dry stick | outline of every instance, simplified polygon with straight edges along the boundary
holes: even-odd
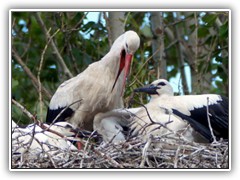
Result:
[[[64,73],[70,78],[74,77],[73,76],[69,69],[67,67],[61,55],[60,54],[60,53],[53,40],[48,32],[46,27],[41,17],[39,12],[38,11],[35,15],[36,19],[42,28],[44,32],[46,37],[49,41],[50,38],[50,42],[54,52],[55,53],[58,60],[60,64],[63,69]]]
[[[19,108],[20,108],[23,113],[28,116],[31,120],[35,121],[35,116],[30,113],[26,108],[16,101],[17,100],[12,99],[12,103],[14,104]]]
[[[144,165],[147,159],[147,151],[150,146],[151,145],[153,136],[150,134],[150,135],[147,142],[142,150],[142,160],[140,166],[140,168],[144,168]]]
[[[99,155],[105,159],[106,159],[116,167],[119,168],[124,168],[124,167],[113,159],[107,155],[101,152],[96,149],[93,149],[94,152]]]
[[[67,109],[71,106],[77,103],[82,101],[82,99],[81,99],[79,100],[78,100],[72,103],[63,109],[55,118],[52,122],[49,128],[50,128],[52,124],[54,124],[57,120],[65,111]]]
[[[169,121],[164,124],[163,124],[160,122],[155,122],[151,117],[148,111],[148,110],[145,105],[135,102],[140,105],[145,109],[149,119],[152,122],[148,124],[144,124],[146,125],[142,127],[142,129],[143,127],[142,132],[144,132],[146,128],[152,125],[156,124],[160,125],[160,126],[153,129],[152,132],[156,130],[161,128],[162,127],[166,128],[166,129],[172,133],[177,135],[183,139],[185,141],[189,143],[189,140],[188,140],[178,132],[175,132],[167,127],[166,125],[173,122],[173,120],[170,120],[170,115],[169,117]],[[139,119],[141,119],[140,117]]]
[[[45,124],[39,121],[37,121],[36,124],[43,129],[43,132],[46,131],[50,132],[57,135],[58,136],[64,139],[71,140],[73,139],[69,138],[62,134],[54,130],[50,129],[51,128],[45,125]],[[78,140],[76,138],[73,140],[77,141],[80,141],[82,144],[82,140],[81,142],[79,138]]]
[[[61,137],[61,138],[65,138],[66,137],[62,134],[58,132],[51,129],[50,128],[51,126],[48,127],[41,122],[36,119],[34,115],[33,115],[22,105],[13,99],[12,98],[12,103],[16,105],[19,109],[21,109],[22,112],[30,118],[33,122],[44,130],[44,131],[48,131],[57,135]],[[54,119],[56,119],[66,110],[69,106],[67,107],[60,112],[59,116]],[[73,104],[76,103],[75,101]],[[33,132],[35,132],[34,130]],[[34,128],[35,130],[35,127]]]
[[[31,80],[36,90],[38,91],[39,87],[38,89],[38,81],[34,74],[32,74],[31,70],[28,68],[19,55],[15,49],[13,48],[12,50],[13,56],[15,59],[21,66],[26,73],[27,75]],[[43,94],[47,97],[48,100],[50,100],[52,96],[43,86],[41,89]]]
[[[164,127],[165,128],[171,132],[174,132],[166,126],[168,124],[174,122],[169,120],[167,123],[163,124],[160,122],[155,122],[151,117],[146,106],[140,103],[136,103],[140,105],[145,109],[149,119],[151,122],[151,123],[144,127],[144,131],[148,126],[154,125],[152,124],[157,124],[161,126],[159,127]]]
[[[90,139],[90,137],[89,137],[84,145],[83,155],[81,159],[80,166],[78,167],[83,168],[83,162],[85,159],[86,154],[90,151],[87,151],[87,147],[89,143]]]
[[[38,120],[36,120],[35,116],[30,113],[26,108],[19,103],[13,99],[12,98],[12,103],[16,105],[17,107],[21,109],[21,111],[31,119],[35,124],[32,132],[32,136],[28,143],[29,144],[27,148],[23,153],[24,154],[28,151],[33,141],[35,133],[35,129],[36,125],[39,125],[40,127],[44,127],[42,123],[41,124],[43,126],[40,126],[40,123]],[[55,134],[59,135],[56,131]],[[37,140],[36,138],[35,140]],[[40,142],[39,144],[41,144]]]
[[[179,153],[182,147],[180,146],[179,145],[176,151],[176,153],[174,159],[174,168],[175,168],[179,167],[178,166],[177,167],[178,163],[179,158],[178,160]]]
[[[211,133],[212,139],[213,137],[213,143],[212,141],[213,144],[217,143],[215,135],[214,135],[210,120],[209,115],[209,97],[207,97],[207,107],[206,105],[207,111],[207,115],[208,125]]]
[[[40,121],[43,122],[42,114],[43,110],[42,94],[41,92],[42,90],[42,85],[40,80],[40,76],[42,68],[44,57],[45,54],[48,46],[53,37],[58,33],[60,29],[58,29],[50,38],[44,48],[43,53],[42,51],[39,67],[37,77],[38,82],[39,94],[40,111]],[[51,27],[48,32],[48,35],[51,30]]]

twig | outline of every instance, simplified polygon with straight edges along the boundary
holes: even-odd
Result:
[[[40,12],[37,12],[35,15],[37,21],[43,30],[48,41],[50,38],[50,42],[54,52],[55,53],[58,60],[65,74],[66,74],[68,78],[72,78],[73,76],[69,69],[67,67],[62,57],[59,52],[57,47],[54,42],[47,30],[47,29],[40,15]]]
[[[36,119],[34,115],[33,115],[22,105],[18,102],[16,100],[12,99],[12,103],[16,105],[19,109],[21,109],[22,112],[34,122],[35,122]]]
[[[207,111],[207,115],[208,125],[211,133],[212,139],[213,137],[213,143],[212,141],[213,144],[217,143],[215,135],[214,135],[210,120],[209,115],[209,97],[207,97],[207,107],[206,105]]]
[[[42,90],[42,86],[40,78],[40,76],[42,68],[44,57],[45,54],[49,44],[52,39],[59,31],[59,28],[50,38],[45,46],[41,55],[41,59],[40,60],[38,72],[37,77],[38,82],[39,94],[40,111],[40,121],[43,122],[43,118],[42,116],[43,108],[42,93],[41,94]],[[51,27],[48,32],[48,34],[51,30]]]
[[[119,168],[125,168],[123,166],[110,157],[108,155],[101,152],[96,149],[93,149],[93,151],[105,159],[106,159],[116,167]]]
[[[146,106],[144,104],[138,103],[136,103],[142,106],[146,111],[148,117],[151,122],[151,123],[144,127],[145,130],[146,128],[147,127],[154,124],[158,124],[161,126],[159,127],[164,127],[165,128],[171,132],[174,132],[166,126],[168,124],[172,122],[172,121],[169,120],[168,122],[164,124],[160,122],[155,122],[151,117]]]
[[[177,168],[178,160],[179,153],[181,149],[181,146],[177,146],[179,147],[177,148],[174,160],[174,168]]]
[[[150,146],[152,142],[152,139],[153,137],[151,133],[148,138],[148,140],[143,149],[142,150],[142,160],[140,166],[140,168],[143,168],[147,158],[147,153],[148,149]]]
[[[89,151],[87,151],[87,148],[89,143],[90,137],[89,137],[86,142],[84,146],[83,155],[81,159],[80,166],[80,168],[83,168],[83,162],[85,159],[85,157]]]
[[[12,52],[13,56],[15,59],[21,66],[31,80],[34,86],[37,91],[39,90],[38,83],[38,81],[34,74],[32,74],[31,70],[28,68],[21,58],[17,52],[14,48],[12,48]],[[43,94],[47,97],[48,100],[50,100],[52,96],[50,92],[48,92],[43,86],[41,89]]]
[[[54,119],[51,124],[49,128],[50,128],[52,124],[54,124],[57,120],[68,108],[77,103],[82,101],[82,99],[81,99],[79,100],[78,100],[72,103],[63,109]]]

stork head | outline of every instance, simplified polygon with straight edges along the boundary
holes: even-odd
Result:
[[[121,95],[123,94],[123,90],[125,86],[127,76],[128,76],[130,69],[132,58],[134,54],[137,50],[139,47],[140,43],[140,39],[136,32],[132,31],[128,31],[126,32],[118,38],[116,40],[113,45],[111,49],[121,48],[119,49],[121,49],[120,53],[119,64],[118,72],[114,83],[112,89],[113,90],[115,86],[120,74],[121,74],[122,70],[124,70],[123,84],[122,86]]]
[[[172,97],[173,93],[173,89],[169,82],[167,80],[163,79],[159,79],[154,81],[149,85],[147,85],[143,87],[135,89],[134,92],[144,92],[150,95],[151,95],[152,98],[158,97],[164,94],[171,95]]]

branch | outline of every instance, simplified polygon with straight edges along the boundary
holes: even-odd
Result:
[[[35,15],[37,21],[43,30],[48,41],[49,39],[51,44],[51,45],[53,49],[54,54],[55,53],[58,60],[64,72],[67,76],[68,78],[72,78],[73,76],[69,69],[67,67],[61,55],[60,54],[60,53],[49,33],[47,30],[47,29],[41,17],[39,12],[38,11]]]
[[[213,142],[211,143],[216,143],[217,142],[216,139],[215,135],[214,135],[210,120],[209,115],[209,97],[207,97],[207,107],[206,105],[207,111],[207,117],[208,123],[212,138],[213,138]]]
[[[163,127],[173,133],[174,133],[174,131],[168,128],[167,125],[168,124],[173,122],[173,121],[169,119],[169,121],[164,124],[160,122],[156,122],[152,119],[146,106],[143,104],[136,102],[138,104],[144,108],[150,121],[150,123],[145,125],[142,130],[142,132],[144,132],[146,128],[152,125],[158,124],[160,126],[152,130],[153,131],[157,129],[161,129],[159,128]]]
[[[77,103],[82,101],[82,99],[81,99],[79,100],[78,100],[65,107],[55,118],[50,125],[50,126],[49,129],[53,123],[54,124],[57,120],[66,110],[67,109],[71,106]]]
[[[124,168],[123,165],[120,164],[105,153],[100,152],[100,151],[95,148],[93,148],[93,151],[97,154],[104,158],[105,159],[107,159],[109,163],[113,165],[114,167],[119,168]]]
[[[12,54],[15,59],[21,66],[26,73],[27,75],[31,80],[34,86],[37,91],[39,90],[38,83],[38,81],[36,77],[35,76],[23,61],[17,52],[13,47],[12,50]],[[46,96],[48,100],[50,100],[52,96],[43,86],[41,89],[41,92]]]
[[[45,54],[48,46],[53,37],[59,32],[59,28],[50,38],[45,46],[41,55],[41,59],[40,60],[38,72],[37,77],[38,83],[39,95],[40,111],[40,121],[43,122],[42,115],[43,109],[42,111],[43,107],[42,94],[41,92],[42,90],[42,85],[41,83],[40,76],[42,68],[44,57]],[[51,28],[50,28],[48,32],[52,31],[51,30]]]
[[[12,98],[12,103],[16,105],[24,114],[32,120],[34,121],[32,122],[36,122],[36,117],[29,112],[25,107],[18,102],[13,99]]]

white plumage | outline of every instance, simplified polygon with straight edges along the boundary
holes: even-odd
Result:
[[[211,142],[213,139],[208,122],[207,113],[207,108],[208,106],[210,123],[213,130],[213,134],[218,138],[228,139],[228,100],[222,96],[213,94],[177,96],[174,96],[172,87],[167,80],[159,79],[149,85],[142,88],[135,89],[135,92],[144,92],[150,94],[151,96],[150,102],[138,108],[122,109],[118,109],[102,114],[98,119],[97,126],[94,126],[97,130],[102,129],[98,132],[103,135],[103,139],[106,141],[111,137],[115,135],[120,126],[128,126],[131,130],[131,135],[138,135],[142,136],[143,140],[146,141],[150,135],[156,135],[164,137],[181,137],[188,141],[201,142]],[[108,125],[114,123],[116,128]]]
[[[78,127],[89,130],[93,130],[93,119],[96,114],[100,112],[105,112],[113,109],[123,107],[122,96],[125,85],[126,78],[129,72],[132,57],[136,50],[138,49],[140,42],[139,36],[133,31],[126,31],[124,34],[117,38],[110,50],[101,60],[91,64],[88,68],[77,76],[61,84],[50,101],[46,122],[51,123],[55,119],[58,121],[64,121],[66,120],[76,127]],[[63,109],[65,111],[56,119],[56,118]]]
[[[228,99],[220,95],[212,94],[196,95],[174,96],[172,88],[168,81],[163,79],[160,79],[153,82],[149,85],[142,88],[135,89],[135,92],[143,92],[147,93],[151,95],[151,99],[149,103],[145,105],[149,113],[153,120],[157,122],[166,122],[168,115],[170,120],[173,120],[173,122],[168,124],[167,127],[173,126],[171,128],[176,130],[182,127],[186,127],[189,123],[193,129],[189,130],[195,134],[190,135],[190,137],[188,132],[188,139],[196,141],[200,139],[200,141],[204,139],[199,136],[200,133],[202,137],[208,141],[212,141],[213,139],[210,129],[212,126],[214,137],[215,135],[217,139],[220,138],[228,139]],[[135,114],[138,116],[144,116],[144,121],[149,123],[149,118],[146,114],[146,110],[141,110],[142,114],[140,111]],[[136,128],[135,133],[139,127],[137,124],[133,127]],[[210,121],[210,126],[209,125],[208,120],[208,116]],[[207,109],[208,107],[209,114],[207,114]],[[139,123],[138,119],[135,123]],[[197,131],[197,136],[195,133]]]
[[[73,150],[77,150],[77,148],[68,140],[78,140],[72,136],[76,135],[75,134],[72,130],[74,129],[73,128],[69,123],[65,122],[58,122],[50,126],[46,124],[43,125],[48,129],[43,129],[39,126],[36,124],[31,124],[24,128],[19,127],[13,120],[12,122],[12,152],[22,154],[28,151],[29,152],[33,155],[37,155],[41,153],[49,153],[53,154],[53,153],[58,151],[59,150],[68,151]],[[63,137],[60,136],[60,134],[63,135]]]
[[[126,140],[124,132],[124,127],[128,127],[129,125],[130,113],[123,109],[117,109],[115,110],[110,111],[103,113],[99,113],[95,116],[93,124],[94,130],[98,132],[98,134],[101,134],[104,141],[104,142],[109,143],[118,143],[123,142]]]

